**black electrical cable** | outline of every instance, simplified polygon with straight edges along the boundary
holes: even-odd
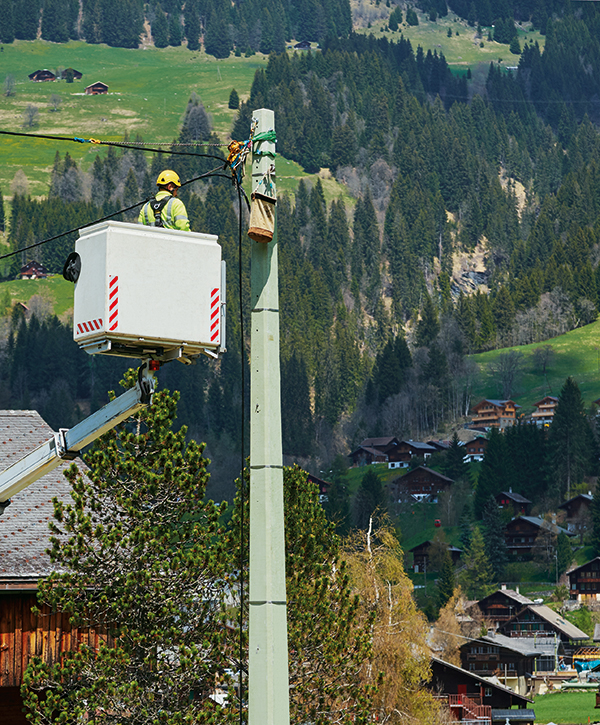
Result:
[[[245,551],[244,547],[245,505],[245,480],[244,476],[245,462],[244,450],[245,434],[245,366],[244,351],[245,347],[242,288],[243,273],[242,254],[242,196],[243,190],[237,178],[235,180],[238,196],[239,231],[238,238],[238,275],[239,297],[240,335],[241,374],[241,461],[240,484],[240,600],[239,627],[239,662],[238,671],[239,693],[239,723],[243,725],[243,670],[244,650],[243,633],[244,611],[244,563]]]
[[[8,258],[50,242],[54,241],[67,235],[105,221],[133,209],[147,202],[151,197],[148,198],[128,207],[127,207],[83,225],[76,227],[47,239],[27,246],[20,249],[0,256],[0,260]],[[215,173],[223,167],[219,166],[214,169],[199,176],[189,180],[181,184],[182,187],[199,180],[203,178],[213,177],[220,177],[229,179],[233,178],[225,174]]]
[[[90,140],[91,145],[108,146],[165,154],[191,156],[216,159],[225,162],[223,157],[212,154],[208,154],[180,151],[174,151],[170,149],[145,148],[138,145],[128,144],[121,142],[99,141],[91,142]],[[20,132],[6,131],[0,131],[0,135],[4,135],[51,140],[57,140],[84,143],[88,143],[88,139],[78,139],[75,137],[69,137],[52,135],[36,134],[29,134]]]

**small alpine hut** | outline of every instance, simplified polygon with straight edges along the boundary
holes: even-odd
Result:
[[[56,80],[56,75],[48,69],[39,69],[28,75],[29,79],[35,82],[54,81]]]
[[[85,88],[85,94],[91,95],[106,94],[108,90],[108,85],[102,82],[95,82]]]

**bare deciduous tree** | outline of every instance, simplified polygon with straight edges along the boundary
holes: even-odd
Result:
[[[4,92],[7,97],[11,96],[15,94],[14,87],[15,89],[15,79],[12,74],[8,74],[5,79],[4,84]]]
[[[56,94],[52,94],[49,100],[50,110],[54,112],[58,111],[60,106],[62,102],[62,98],[58,95]]]
[[[545,388],[548,389],[547,370],[553,359],[555,354],[554,348],[550,345],[543,345],[540,347],[535,349],[533,355],[534,364],[536,368],[541,369],[545,380]]]
[[[521,372],[523,354],[515,350],[511,350],[506,353],[501,353],[497,358],[495,362],[489,366],[494,374],[501,389],[501,397],[508,400],[512,395],[516,384]]]
[[[31,128],[37,125],[38,119],[39,111],[38,107],[29,103],[23,113],[23,117],[24,121],[23,126],[27,128]]]

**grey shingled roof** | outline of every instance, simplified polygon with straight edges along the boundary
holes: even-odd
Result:
[[[501,494],[506,496],[511,499],[517,503],[533,503],[531,501],[520,494],[510,491],[502,491]]]
[[[11,498],[11,503],[0,517],[0,589],[11,588],[20,581],[33,580],[50,574],[54,567],[45,551],[48,547],[50,534],[48,524],[53,515],[53,496],[70,503],[70,485],[62,473],[71,463],[66,461],[53,471]],[[4,469],[49,439],[54,433],[36,411],[20,410],[0,410],[0,471]],[[83,469],[83,463],[77,463]]]
[[[517,652],[522,655],[529,656],[554,655],[555,649],[555,643],[554,638],[530,637],[511,637],[500,634],[495,634],[492,636],[486,636],[479,638],[483,641]]]
[[[577,641],[589,639],[589,636],[584,632],[545,605],[529,605],[529,608],[536,613],[543,619],[565,634],[569,639]]]
[[[532,709],[492,709],[492,723],[498,722],[504,725],[507,718],[511,723],[516,722],[530,722],[535,720],[535,711]]]
[[[557,535],[563,533],[569,536],[573,536],[575,534],[561,527],[554,523],[545,520],[539,517],[531,516],[524,516],[518,517],[522,520],[527,521],[540,528],[544,528],[548,530]],[[517,519],[515,517],[510,521],[514,521]]]

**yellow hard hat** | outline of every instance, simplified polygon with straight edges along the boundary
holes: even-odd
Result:
[[[163,186],[172,183],[179,187],[181,186],[181,183],[178,174],[171,170],[165,170],[160,173],[156,182],[158,186]]]

